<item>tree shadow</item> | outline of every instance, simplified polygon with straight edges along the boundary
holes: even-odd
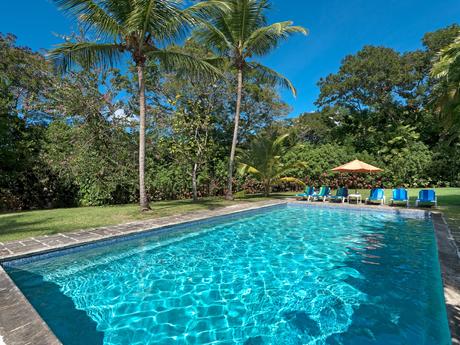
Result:
[[[439,204],[442,206],[460,206],[460,194],[456,195],[439,195],[437,196],[438,200],[438,204]]]
[[[458,305],[454,305],[449,303],[446,303],[446,307],[449,318],[449,324],[451,332],[451,337],[457,341],[459,344],[460,342],[460,308]]]
[[[4,217],[0,218],[0,237],[9,236],[7,235],[22,233],[30,233],[30,237],[34,235],[34,233],[40,233],[40,235],[49,235],[58,233],[58,231],[51,229],[47,226],[48,222],[53,220],[53,217],[42,218],[39,220],[33,221],[29,221],[23,220],[22,214],[15,214],[14,216]],[[20,238],[24,238],[24,236],[19,236]]]
[[[61,292],[59,286],[51,282],[44,281],[42,276],[35,273],[17,268],[5,268],[15,283],[47,324],[63,344],[76,345],[81,344],[90,345],[103,344],[104,333],[96,330],[97,325],[84,311],[76,309],[73,300]]]

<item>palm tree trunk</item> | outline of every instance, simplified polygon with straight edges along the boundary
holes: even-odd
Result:
[[[236,111],[234,121],[234,129],[231,149],[229,162],[228,173],[228,181],[226,199],[229,200],[233,200],[233,195],[232,191],[233,183],[233,179],[234,161],[238,136],[239,123],[241,103],[243,84],[243,75],[242,66],[238,70],[238,77],[237,96]]]
[[[197,196],[197,174],[198,164],[195,162],[193,166],[192,175],[192,187],[193,197],[193,201],[197,201],[198,197]]]
[[[139,139],[139,185],[140,207],[141,211],[145,211],[150,209],[146,193],[145,186],[145,141],[146,119],[146,108],[145,93],[144,70],[144,65],[138,62],[137,67],[139,90],[139,114],[140,118]]]
[[[269,180],[267,181],[265,181],[264,192],[264,196],[267,197],[270,195],[271,189],[271,181]]]

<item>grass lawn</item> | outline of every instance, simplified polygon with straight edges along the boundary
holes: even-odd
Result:
[[[208,210],[231,205],[243,202],[254,202],[266,199],[266,198],[255,196],[244,198],[244,200],[228,201],[221,198],[209,198],[203,199],[195,203],[190,200],[167,201],[155,202],[151,204],[152,210],[140,214],[138,205],[125,205],[94,207],[65,208],[57,209],[26,211],[0,214],[0,242],[22,239],[29,237],[44,235],[48,235],[88,228],[125,223],[137,220],[150,219],[201,210]],[[281,195],[274,195],[274,197],[284,197]]]
[[[28,211],[0,214],[0,241],[2,242],[43,235],[108,225],[118,224],[138,220],[154,218],[200,210],[208,210],[231,205],[242,202],[253,202],[267,199],[262,197],[254,196],[234,201],[227,201],[220,198],[210,198],[194,203],[189,200],[171,201],[165,201],[152,203],[152,211],[140,213],[137,205],[128,205],[97,207],[88,207],[46,210]],[[442,188],[436,190],[439,207],[444,213],[452,229],[460,230],[460,188]],[[411,204],[415,204],[419,189],[409,189]],[[273,198],[281,198],[294,195],[295,193],[274,194]],[[369,190],[361,190],[364,199],[369,194]],[[391,199],[391,190],[386,190],[387,201]]]

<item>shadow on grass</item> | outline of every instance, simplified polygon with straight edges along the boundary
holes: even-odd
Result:
[[[29,236],[34,236],[34,234],[46,235],[56,234],[58,231],[55,229],[49,228],[49,222],[53,220],[53,217],[43,218],[36,220],[23,220],[24,216],[20,214],[12,216],[0,218],[0,240],[8,239],[9,235],[16,234],[26,234],[26,236],[13,236],[23,238]]]
[[[77,345],[78,344],[102,344],[104,334],[96,329],[97,324],[84,311],[76,309],[75,305],[72,299],[61,292],[59,286],[51,282],[44,281],[42,276],[31,272],[16,268],[11,268],[6,270],[33,306],[63,344]]]
[[[194,202],[190,200],[161,201],[151,203],[152,210],[142,213],[139,210],[135,205],[122,205],[103,207],[75,208],[48,210],[40,210],[2,214],[0,217],[0,241],[8,241],[25,238],[33,236],[50,235],[58,233],[109,225],[125,223],[135,220],[143,220],[182,214],[202,210],[213,210],[227,206],[245,202],[255,202],[263,200],[285,198],[289,194],[273,194],[269,198],[263,197],[260,193],[255,195],[249,195],[231,202],[219,197],[211,198],[204,198]]]
[[[225,207],[227,204],[223,200],[215,199],[204,199],[193,202],[195,201],[189,200],[182,200],[162,202],[154,202],[150,204],[151,210],[144,213],[144,214],[149,215],[153,215],[156,213],[164,211],[176,211],[179,213],[186,211],[204,209],[215,209],[221,207]]]
[[[460,194],[458,195],[439,195],[437,196],[438,200],[438,204],[440,204],[440,206],[459,206],[460,208]]]

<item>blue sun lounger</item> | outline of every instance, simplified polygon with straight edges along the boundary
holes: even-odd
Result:
[[[331,196],[329,197],[329,201],[339,201],[343,203],[347,198],[348,196],[348,188],[344,187],[340,187],[336,192],[336,194],[335,196]]]
[[[373,188],[370,193],[370,195],[367,199],[366,197],[366,203],[377,203],[383,205],[385,204],[385,199],[384,190],[380,188]]]
[[[310,196],[312,196],[315,192],[314,187],[308,186],[307,186],[304,191],[303,193],[296,194],[296,198],[299,199],[306,199],[308,200]]]
[[[416,202],[416,207],[423,206],[433,206],[437,207],[437,198],[434,190],[422,190],[419,192],[419,196]]]
[[[407,190],[403,188],[399,188],[397,189],[393,189],[392,194],[392,198],[390,201],[390,205],[401,204],[405,204],[407,208],[408,206],[409,208],[409,199]]]

